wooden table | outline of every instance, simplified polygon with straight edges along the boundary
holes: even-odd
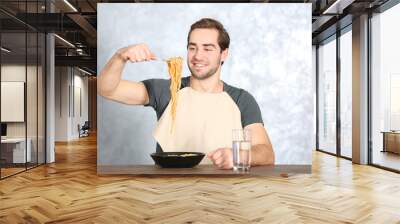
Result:
[[[153,165],[145,165],[123,166],[115,166],[97,165],[97,174],[100,175],[115,175],[115,174],[147,176],[151,175],[186,176],[263,176],[284,175],[301,173],[304,174],[311,174],[311,165],[282,165],[260,166],[251,167],[249,172],[236,172],[232,170],[224,170],[215,168],[215,166],[211,165],[200,165],[193,168],[161,168],[157,166]]]

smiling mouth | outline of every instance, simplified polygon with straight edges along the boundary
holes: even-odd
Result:
[[[206,65],[205,64],[197,63],[193,63],[193,67],[197,69],[201,69],[206,67]]]

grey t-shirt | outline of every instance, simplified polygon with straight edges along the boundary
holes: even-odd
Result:
[[[231,86],[223,82],[223,89],[232,99],[238,107],[241,113],[241,119],[242,127],[255,123],[259,123],[263,124],[261,112],[259,107],[256,101],[252,95],[248,92],[242,89]],[[148,79],[142,81],[144,84],[147,90],[149,98],[149,103],[144,106],[149,106],[153,107],[156,112],[157,116],[157,120],[159,120],[167,107],[171,98],[170,89],[170,79]],[[181,89],[190,86],[190,76],[181,78]],[[157,152],[160,151],[160,147],[161,146],[157,145]]]

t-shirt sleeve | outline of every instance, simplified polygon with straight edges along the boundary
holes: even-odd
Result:
[[[170,99],[170,91],[169,93],[170,80],[164,79],[146,79],[148,80],[144,80],[141,82],[145,85],[149,98],[149,103],[143,106],[149,106],[153,107],[157,114],[162,114],[168,104],[168,103]]]
[[[242,90],[238,100],[238,106],[241,113],[241,118],[242,126],[243,128],[248,125],[255,123],[259,123],[264,124],[262,118],[261,111],[258,104],[253,96],[248,92],[244,90]]]

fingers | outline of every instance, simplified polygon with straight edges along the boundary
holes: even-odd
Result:
[[[136,53],[136,60],[137,62],[144,61],[146,57],[146,54],[144,49],[138,49],[138,51]]]
[[[220,158],[216,160],[214,164],[220,169],[231,169],[232,167],[232,163],[229,159],[228,157],[220,157]]]
[[[222,157],[216,158],[218,159],[213,160],[213,162],[216,166],[221,167],[223,165],[224,161],[224,157],[220,156]]]
[[[207,153],[207,157],[210,159],[212,159],[213,155],[218,151],[218,149]]]
[[[152,53],[149,48],[144,48],[145,55],[146,55],[145,59],[148,60],[156,60],[156,58],[155,54]]]
[[[221,149],[219,149],[215,151],[212,155],[212,160],[216,160],[221,157],[223,153]]]
[[[139,44],[135,45],[129,46],[123,49],[122,50],[121,54],[123,59],[127,61],[128,60],[130,60],[132,62],[140,62],[144,61],[155,60],[156,58],[156,56],[150,51],[149,47],[145,44]]]
[[[227,148],[220,148],[222,149],[218,149],[207,154],[207,155],[213,163],[214,165],[220,169],[231,169],[233,165],[231,149]]]
[[[147,45],[142,44],[142,45],[135,46],[135,48],[133,48],[135,58],[133,58],[134,63],[135,62],[139,62],[144,61],[151,60],[151,56],[152,54],[147,46]]]
[[[151,53],[150,58],[152,60],[156,60],[157,58],[155,54]]]

